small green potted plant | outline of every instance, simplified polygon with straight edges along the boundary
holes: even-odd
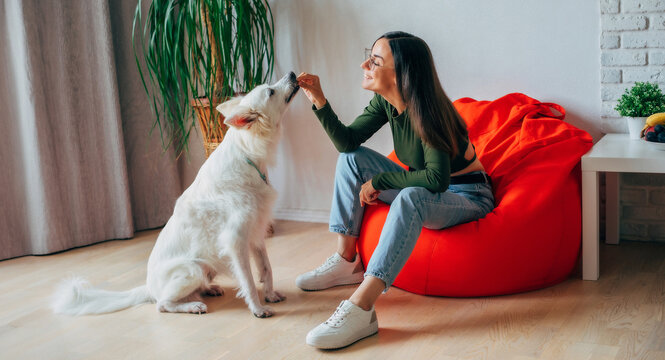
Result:
[[[646,118],[653,114],[661,112],[665,112],[665,96],[657,84],[646,82],[636,82],[632,88],[626,90],[624,94],[621,96],[615,109],[619,114],[626,119],[631,139],[639,139],[642,130],[646,122]]]

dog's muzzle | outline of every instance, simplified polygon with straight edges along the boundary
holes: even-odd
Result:
[[[289,103],[298,91],[300,88],[297,81],[297,78],[294,72],[291,72],[288,74],[289,78],[289,82],[292,87],[293,87],[291,93],[287,96],[286,101],[286,103]]]

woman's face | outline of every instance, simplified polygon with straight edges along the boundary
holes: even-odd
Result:
[[[394,62],[388,39],[382,38],[376,41],[371,51],[371,55],[361,64],[364,76],[361,84],[364,89],[369,90],[384,96],[396,90],[396,76],[394,68]]]

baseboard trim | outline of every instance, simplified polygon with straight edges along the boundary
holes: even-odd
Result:
[[[328,223],[330,214],[329,210],[311,209],[275,209],[273,215],[275,219],[282,220],[287,220],[308,222],[323,223]]]

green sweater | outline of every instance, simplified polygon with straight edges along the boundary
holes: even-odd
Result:
[[[372,184],[376,190],[399,189],[410,187],[423,187],[433,192],[444,192],[448,188],[450,180],[450,174],[463,169],[476,159],[464,160],[464,154],[468,144],[468,138],[459,140],[459,149],[457,157],[451,160],[449,153],[432,148],[424,143],[413,128],[406,110],[398,115],[396,109],[381,96],[377,93],[361,115],[356,118],[352,124],[345,126],[338,118],[328,103],[320,109],[313,109],[328,135],[339,152],[350,152],[354,151],[382,127],[387,121],[391,126],[395,152],[401,162],[410,167],[410,171],[388,172],[379,173],[373,177]]]

